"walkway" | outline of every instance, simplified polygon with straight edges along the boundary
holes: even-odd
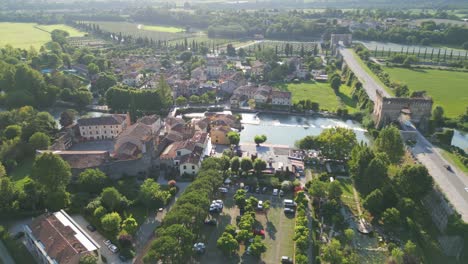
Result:
[[[15,264],[14,260],[13,259],[2,241],[0,239],[0,263],[7,264]]]

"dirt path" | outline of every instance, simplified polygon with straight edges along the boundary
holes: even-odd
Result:
[[[356,205],[358,213],[358,216],[361,217],[362,215],[361,204],[360,206],[359,198],[358,194],[353,184],[353,192],[354,198]]]

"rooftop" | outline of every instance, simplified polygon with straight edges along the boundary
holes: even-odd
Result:
[[[85,118],[79,119],[77,122],[79,126],[87,126],[108,125],[121,125],[124,121],[126,117],[125,115],[119,114],[112,114],[114,115],[100,116],[102,117]]]

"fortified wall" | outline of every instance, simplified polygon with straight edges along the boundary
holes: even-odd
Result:
[[[433,102],[431,98],[420,97],[418,98],[405,98],[385,97],[380,90],[377,90],[376,97],[374,104],[374,110],[373,114],[376,127],[380,128],[392,122],[398,121],[401,115],[405,115],[409,116],[412,122],[417,125],[421,129],[424,131],[431,116]]]

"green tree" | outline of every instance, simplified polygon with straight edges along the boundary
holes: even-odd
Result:
[[[96,193],[96,194],[103,189],[106,184],[108,180],[108,177],[101,170],[97,169],[86,169],[86,170],[79,174],[78,178],[77,179],[77,183],[82,191],[88,191],[86,192]]]
[[[321,148],[322,154],[326,157],[331,159],[340,160],[346,160],[351,152],[354,146],[357,145],[357,141],[355,133],[349,129],[338,127],[323,130],[317,138]]]
[[[225,254],[230,256],[238,249],[239,245],[236,239],[230,233],[224,232],[221,237],[217,240],[217,247]]]
[[[119,232],[120,228],[121,219],[120,215],[116,212],[112,212],[105,215],[101,218],[101,223],[102,227],[105,231],[110,232],[113,234],[117,234]]]
[[[239,157],[236,156],[232,158],[230,162],[231,170],[234,172],[238,172],[238,171],[240,167],[240,161]]]
[[[196,95],[191,95],[189,98],[190,103],[196,104],[200,103],[200,97]]]
[[[163,191],[158,183],[153,180],[155,179],[146,179],[140,187],[140,191],[139,193],[138,200],[148,208],[159,208],[165,205],[170,197],[170,193],[167,191]]]
[[[22,127],[18,125],[8,125],[10,126],[6,127],[3,133],[6,139],[13,139],[17,137],[20,137],[22,132]]]
[[[437,106],[433,109],[432,116],[436,126],[439,127],[443,126],[444,124],[444,110],[441,106]]]
[[[229,140],[231,145],[235,145],[237,146],[239,144],[240,140],[240,134],[238,132],[232,131],[228,133],[227,136]]]
[[[97,257],[91,254],[86,254],[80,257],[79,264],[98,264],[98,260]]]
[[[121,226],[122,230],[124,230],[129,234],[134,235],[138,229],[138,224],[136,220],[131,216],[129,216],[123,221]]]
[[[359,176],[355,177],[357,186],[360,192],[366,195],[377,188],[381,188],[388,179],[388,167],[389,163],[387,155],[383,153],[378,153],[370,162],[364,170],[363,174]]]
[[[317,199],[325,198],[327,193],[326,191],[327,189],[327,183],[324,182],[317,179],[313,180],[312,180],[309,188],[308,189],[309,194],[313,197]]]
[[[112,87],[117,84],[117,80],[115,76],[113,74],[105,73],[99,73],[98,77],[92,87],[91,87],[93,91],[95,91],[102,95],[104,95],[108,89]]]
[[[368,195],[367,195],[363,203],[364,208],[366,208],[372,215],[376,216],[380,214],[383,210],[383,195],[380,189],[377,189],[373,191]]]
[[[382,215],[382,221],[387,228],[391,229],[395,228],[399,226],[401,222],[400,213],[397,208],[389,208],[385,210]]]
[[[341,77],[338,75],[334,76],[330,81],[330,85],[333,90],[337,93],[339,92],[339,89],[341,85]]]
[[[176,98],[176,105],[181,106],[186,105],[188,101],[187,100],[185,97],[181,96],[180,96]]]
[[[340,186],[340,184],[338,180],[336,180],[328,184],[328,189],[327,187],[328,194],[328,198],[331,199],[340,199],[341,196],[343,192]]]
[[[257,175],[261,175],[261,172],[266,169],[267,165],[265,161],[259,158],[257,158],[253,163],[253,167]]]
[[[432,188],[434,183],[432,178],[429,174],[426,167],[422,165],[405,165],[399,170],[397,172],[395,179],[398,189],[405,197],[409,197],[415,200],[418,200],[424,197]]]
[[[13,202],[15,201],[17,193],[15,187],[13,183],[10,179],[9,177],[3,177],[1,178],[0,179],[0,212],[6,212],[12,210],[14,207]]]
[[[93,216],[97,218],[97,219],[101,219],[104,215],[108,213],[106,209],[102,206],[100,206],[96,208],[93,213]]]
[[[403,261],[404,253],[400,248],[396,247],[397,248],[392,249],[391,254],[392,260],[397,264],[403,264]]]
[[[185,226],[181,224],[173,224],[167,228],[156,231],[158,236],[169,236],[175,238],[178,243],[178,247],[179,255],[174,256],[180,260],[176,263],[182,263],[192,254],[192,250],[193,242],[195,235],[190,229]]]
[[[401,138],[399,129],[394,126],[387,126],[381,130],[375,142],[375,148],[377,152],[386,153],[392,163],[396,163],[400,160],[404,153],[404,146],[403,142]]]
[[[0,178],[7,176],[5,167],[4,166],[1,161],[0,164]]]
[[[35,161],[32,168],[31,177],[44,187],[47,192],[53,192],[58,190],[67,186],[70,180],[71,176],[71,170],[69,165],[59,156],[52,153],[44,153],[36,157]]]
[[[29,139],[29,144],[36,150],[47,150],[50,145],[50,139],[48,135],[42,132],[35,132]]]
[[[75,110],[71,109],[67,109],[61,113],[59,122],[62,127],[66,127],[72,124],[73,124],[75,118],[77,113]]]
[[[144,263],[157,263],[160,261],[163,263],[180,263],[176,261],[182,253],[178,242],[176,238],[169,236],[160,236],[155,239],[152,244],[151,247],[152,250],[144,257]]]
[[[266,252],[267,248],[265,244],[260,236],[255,236],[254,240],[250,245],[250,251],[253,256],[260,257],[261,254],[265,252]]]
[[[66,191],[64,187],[62,187],[46,193],[45,199],[44,203],[45,207],[51,211],[57,211],[61,209],[66,208],[70,203],[70,194]]]
[[[241,188],[242,189],[238,189],[234,195],[234,200],[236,205],[240,208],[244,208],[246,204],[246,190]]]
[[[100,70],[99,71],[99,67],[95,64],[93,63],[89,63],[91,64],[88,64],[87,68],[88,72],[90,75],[94,75],[98,74]]]
[[[108,187],[104,189],[103,190],[100,197],[101,202],[109,211],[113,211],[117,209],[119,206],[123,198],[122,194],[115,188],[113,187]]]
[[[245,243],[250,240],[253,236],[252,232],[249,230],[239,230],[237,233],[236,237],[237,241]]]
[[[254,141],[257,145],[258,146],[263,143],[266,142],[267,138],[267,136],[265,135],[257,135],[254,137]]]
[[[355,236],[355,233],[353,229],[348,228],[348,229],[345,230],[344,233],[346,240],[346,241],[348,244],[352,244],[352,242]]]
[[[250,158],[244,157],[240,162],[240,167],[242,171],[248,173],[248,171],[252,170],[253,168],[252,160]]]
[[[342,250],[341,249],[341,245],[339,241],[335,239],[332,239],[330,243],[324,246],[323,249],[322,259],[327,262],[330,263],[336,264],[340,264],[344,263],[345,258]]]

